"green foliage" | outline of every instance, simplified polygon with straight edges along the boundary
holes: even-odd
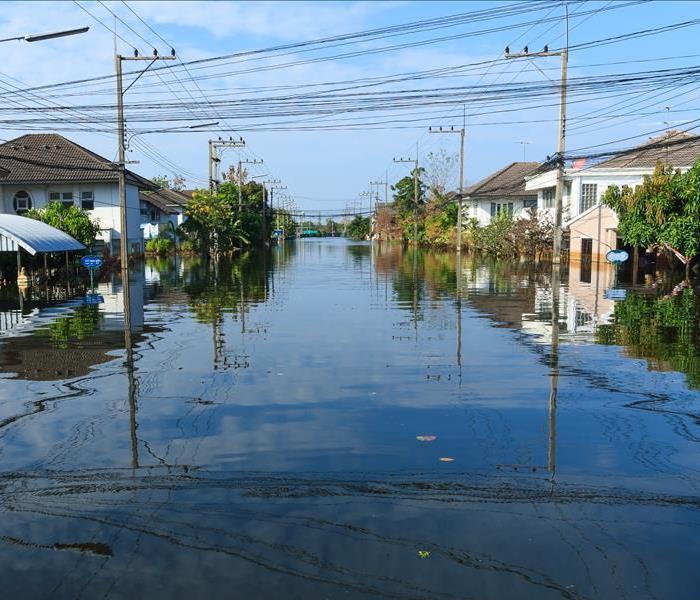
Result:
[[[87,211],[72,205],[68,208],[59,202],[51,202],[44,208],[36,209],[32,209],[25,214],[26,217],[41,221],[66,233],[74,238],[89,248],[93,245],[100,230],[99,221],[92,221]]]
[[[69,347],[70,342],[82,340],[92,335],[98,328],[101,318],[98,307],[94,305],[83,306],[77,307],[73,313],[67,316],[59,318],[48,326],[49,336],[55,347],[64,349]]]
[[[413,212],[416,207],[415,196],[414,169],[409,176],[404,177],[391,187],[393,193],[393,204],[400,217],[405,217],[410,214],[412,216]],[[418,173],[418,203],[417,208],[419,212],[421,208],[425,203],[426,195],[426,186],[423,180],[424,173],[424,169],[419,168]]]
[[[695,257],[700,249],[700,160],[688,172],[683,174],[669,166],[658,163],[652,176],[645,176],[642,184],[635,188],[610,186],[603,195],[602,202],[611,208],[617,213],[619,220],[618,230],[626,244],[643,247],[672,247],[688,259]]]
[[[599,327],[597,333],[597,342],[603,344],[624,346],[632,356],[647,359],[651,367],[659,369],[672,369],[686,374],[690,387],[700,388],[700,305],[697,294],[687,286],[685,289],[677,289],[670,295],[660,298],[649,298],[636,295],[628,295],[626,299],[616,304],[614,316],[611,323]]]
[[[147,253],[163,256],[170,254],[174,248],[174,242],[170,239],[166,237],[160,237],[154,239],[148,240],[145,245],[145,249]]]
[[[347,225],[347,234],[349,238],[356,240],[363,240],[368,238],[370,231],[370,219],[367,217],[363,217],[358,215]]]
[[[512,235],[515,223],[511,215],[507,213],[503,212],[493,217],[490,223],[484,227],[479,227],[475,219],[469,222],[469,231],[468,235],[470,244],[474,249],[499,257],[512,257],[517,255],[517,250],[515,241]]]
[[[203,190],[199,190],[194,192],[191,200],[184,211],[188,219],[180,226],[186,237],[198,250],[215,257],[228,252],[241,245],[249,243],[249,238],[242,226],[242,222],[232,204],[230,190],[225,190],[219,193],[213,193]]]

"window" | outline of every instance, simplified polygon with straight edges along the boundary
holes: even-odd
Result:
[[[21,190],[16,192],[13,198],[13,206],[16,213],[20,215],[25,213],[32,208],[32,201],[31,197],[27,191]]]
[[[58,192],[50,192],[49,195],[49,202],[60,202],[61,198],[61,194]]]
[[[537,206],[537,198],[524,198],[523,201],[523,208],[527,210],[528,209],[536,210]]]
[[[64,207],[68,208],[74,205],[73,198],[73,193],[71,192],[64,192],[62,193],[61,194],[61,201]]]
[[[94,210],[94,196],[92,191],[81,191],[81,205],[82,209],[87,210]]]
[[[513,212],[513,202],[507,203],[497,203],[491,202],[491,217],[495,217],[496,215],[504,213],[512,216]]]
[[[597,204],[597,184],[582,184],[581,189],[580,211],[581,213],[587,210]]]
[[[543,208],[548,209],[554,207],[556,188],[552,186],[551,188],[547,188],[543,190],[542,194],[543,204]]]
[[[580,277],[580,281],[586,283],[591,283],[592,253],[593,242],[592,238],[581,238],[581,256]]]

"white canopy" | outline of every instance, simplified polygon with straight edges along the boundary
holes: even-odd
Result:
[[[30,254],[80,250],[86,249],[84,245],[69,235],[55,228],[40,221],[16,215],[6,214],[0,214],[0,251],[17,251],[18,247],[24,248]]]

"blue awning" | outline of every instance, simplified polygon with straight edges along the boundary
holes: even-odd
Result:
[[[0,251],[17,251],[18,247],[25,249],[30,254],[81,250],[86,249],[84,245],[69,235],[43,222],[25,217],[8,214],[0,214]]]

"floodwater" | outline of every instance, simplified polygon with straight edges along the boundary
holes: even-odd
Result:
[[[47,302],[36,289],[21,299],[10,289],[0,296],[0,578],[3,598],[269,598],[532,599],[567,598],[692,599],[700,586],[700,301],[666,274],[613,272],[608,266],[571,266],[553,290],[548,268],[462,257],[458,278],[455,255],[406,251],[399,247],[324,239],[289,242],[265,255],[249,255],[215,269],[187,260],[149,262],[131,275],[127,298],[117,277],[105,276],[98,287],[100,304],[86,304],[74,293]],[[123,332],[125,305],[131,332]]]

